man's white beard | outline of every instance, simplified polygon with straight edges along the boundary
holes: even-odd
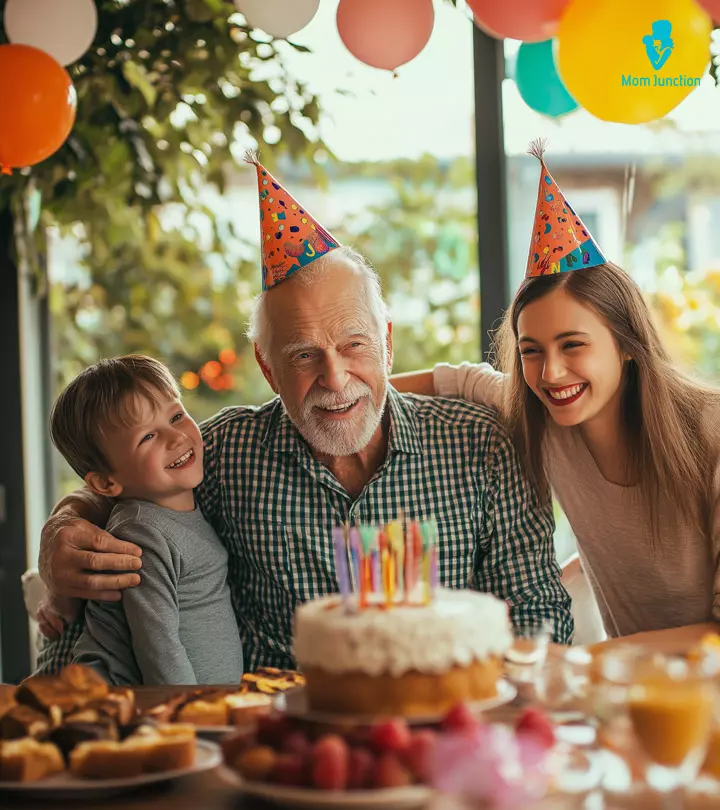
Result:
[[[374,402],[372,389],[367,385],[359,381],[350,381],[340,393],[335,393],[316,387],[309,392],[302,404],[298,414],[288,412],[291,419],[312,449],[322,454],[339,457],[358,453],[367,446],[381,423],[387,396],[388,375],[384,374],[384,388],[382,402],[378,405]],[[318,412],[315,408],[335,407],[353,403],[361,398],[357,412],[348,420],[335,420]]]

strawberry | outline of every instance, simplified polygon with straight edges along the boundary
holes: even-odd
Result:
[[[405,768],[395,754],[387,752],[382,754],[377,761],[373,781],[375,788],[384,788],[405,787],[413,783],[412,774]]]
[[[402,719],[395,719],[375,725],[371,728],[369,740],[371,747],[380,752],[399,752],[406,748],[410,741],[410,732],[406,722]]]
[[[515,730],[518,735],[525,735],[532,736],[543,748],[548,749],[552,747],[555,743],[555,738],[554,727],[551,721],[543,711],[537,708],[529,707],[523,711],[516,723]]]
[[[343,738],[334,734],[327,734],[320,738],[313,747],[311,755],[312,781],[315,787],[325,790],[342,790],[347,787],[348,779],[349,750],[347,744]]]
[[[402,756],[403,762],[419,782],[427,784],[430,780],[437,737],[436,732],[431,729],[420,729],[412,733],[410,741]]]
[[[454,732],[462,732],[473,731],[477,728],[478,723],[469,706],[465,703],[458,703],[450,709],[441,722],[441,727],[443,731]]]

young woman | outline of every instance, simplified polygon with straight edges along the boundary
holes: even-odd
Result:
[[[499,408],[528,474],[544,498],[553,493],[567,515],[577,539],[580,558],[599,605],[606,631],[611,637],[696,624],[698,635],[711,627],[707,623],[720,617],[720,579],[718,572],[720,462],[720,392],[692,381],[672,365],[637,285],[619,267],[607,262],[594,267],[524,280],[496,336],[496,353],[501,372],[488,365],[437,366],[433,371],[393,379],[401,390],[457,396]]]

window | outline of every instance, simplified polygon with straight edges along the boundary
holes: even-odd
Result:
[[[322,3],[313,23],[293,40],[311,50],[308,55],[285,44],[282,57],[287,68],[320,99],[324,112],[318,132],[337,159],[317,148],[313,166],[280,158],[272,169],[287,189],[342,241],[353,244],[377,265],[394,317],[395,370],[422,368],[442,360],[480,359],[479,297],[474,160],[472,27],[465,16],[448,4],[437,5],[435,30],[427,48],[417,59],[400,69],[398,78],[360,64],[342,45],[334,24],[335,3]],[[166,361],[185,388],[186,406],[200,420],[233,403],[259,403],[272,397],[244,335],[250,303],[260,286],[257,195],[255,173],[239,162],[228,178],[222,195],[211,186],[201,191],[206,213],[187,217],[176,207],[159,208],[152,213],[157,238],[179,232],[191,240],[188,248],[169,247],[165,261],[146,264],[140,251],[137,266],[119,266],[110,249],[101,275],[89,276],[82,264],[83,252],[90,250],[79,222],[71,237],[53,239],[50,256],[56,383],[55,394],[87,365],[102,357],[138,350]],[[60,461],[57,476],[60,493],[77,487],[77,477]],[[267,126],[260,156],[270,155],[278,136],[277,127]],[[223,240],[230,263],[220,258],[213,246],[215,230]],[[270,105],[281,115],[287,100],[280,96]],[[230,220],[235,224],[240,239],[228,237]],[[310,138],[317,135],[306,121],[302,125]],[[241,131],[237,154],[247,145]]]

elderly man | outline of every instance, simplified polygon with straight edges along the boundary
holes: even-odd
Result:
[[[240,406],[224,410],[201,426],[205,444],[204,481],[196,492],[197,502],[229,550],[229,580],[248,669],[264,666],[292,667],[291,621],[297,603],[337,590],[331,530],[341,523],[385,523],[403,513],[409,518],[436,517],[439,527],[438,558],[440,583],[451,588],[475,587],[507,600],[515,628],[534,628],[548,619],[556,641],[568,643],[573,632],[569,597],[562,586],[552,544],[553,520],[551,509],[540,506],[494,413],[478,404],[398,394],[387,380],[392,362],[392,331],[376,274],[361,255],[337,244],[322,230],[328,250],[275,283],[257,299],[249,331],[261,369],[277,397],[258,409]],[[137,570],[139,550],[100,531],[109,505],[83,489],[61,502],[44,528],[41,561],[43,576],[53,593],[82,598],[119,598],[118,590],[138,582],[136,573],[86,573]],[[68,659],[76,624],[45,652],[48,670]],[[264,279],[273,282],[272,263],[267,263]]]

